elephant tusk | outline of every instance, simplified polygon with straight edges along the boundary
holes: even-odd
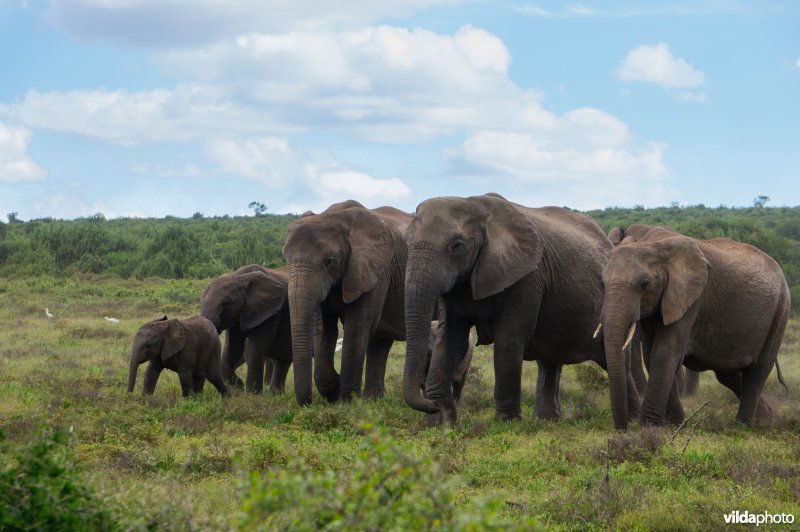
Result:
[[[597,327],[593,335],[593,339],[596,339],[599,335],[602,329],[602,322],[600,322]]]
[[[628,333],[628,335],[622,349],[624,351],[629,347],[632,341],[635,332],[636,326],[636,322],[633,322]]]

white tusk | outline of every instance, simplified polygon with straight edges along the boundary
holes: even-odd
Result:
[[[596,339],[599,335],[601,331],[602,327],[602,322],[600,322],[597,327],[593,335],[593,339]]]
[[[633,322],[633,323],[630,328],[628,335],[622,349],[624,351],[629,347],[632,341],[635,332],[636,326],[636,322]]]

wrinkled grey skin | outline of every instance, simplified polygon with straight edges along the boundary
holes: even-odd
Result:
[[[345,400],[360,394],[366,354],[366,374],[363,395],[370,398],[382,397],[385,393],[384,376],[388,352],[394,340],[405,340],[403,279],[407,255],[404,234],[412,216],[387,206],[370,210],[353,200],[333,205],[321,214],[306,213],[290,224],[283,252],[290,273],[288,290],[292,332],[295,396],[300,405],[311,403],[312,353],[314,362],[314,380],[319,391],[328,401]],[[341,378],[334,368],[334,352],[340,319],[343,327],[343,340],[341,360]],[[314,334],[319,319],[322,332]]]
[[[242,382],[234,371],[246,360],[247,364],[246,390],[250,392],[259,393],[263,390],[265,376],[273,393],[283,392],[287,373],[292,360],[290,319],[287,295],[288,283],[288,272],[284,269],[271,269],[256,265],[249,265],[213,279],[205,289],[201,298],[201,314],[214,324],[218,332],[227,331],[225,344],[222,353],[221,371],[226,382],[241,388]]]
[[[649,379],[641,410],[641,424],[681,423],[684,417],[675,376],[681,362],[694,371],[713,370],[718,380],[733,391],[740,401],[737,419],[751,426],[758,419],[768,419],[772,411],[760,395],[763,385],[776,362],[788,315],[790,300],[788,288],[780,267],[768,256],[753,246],[722,238],[705,241],[684,236],[665,228],[638,225],[626,231],[622,243],[613,250],[603,274],[605,296],[601,320],[609,369],[623,364],[622,345],[631,325],[639,321],[648,361]],[[626,429],[628,417],[624,382],[609,385],[615,427]]]
[[[412,408],[429,413],[441,413],[445,421],[456,421],[456,408],[451,385],[452,376],[467,349],[470,327],[476,327],[479,345],[494,343],[495,397],[497,416],[509,419],[521,417],[520,399],[522,360],[538,360],[536,415],[551,420],[561,417],[559,387],[561,365],[593,360],[605,368],[602,342],[593,338],[603,299],[601,273],[612,245],[592,218],[564,209],[552,207],[534,209],[515,204],[495,194],[468,198],[444,197],[421,202],[407,233],[408,259],[405,284],[407,351],[403,382],[403,397]],[[426,379],[425,362],[433,310],[440,297],[444,315],[442,346],[434,352]],[[638,399],[631,381],[631,410],[638,408]],[[623,368],[611,379],[630,379],[630,372]],[[419,389],[425,378],[425,395]]]
[[[466,352],[454,372],[451,380],[453,397],[457,404],[460,400],[467,377],[469,368],[472,360],[474,347],[477,341],[477,336],[472,329],[469,336]],[[444,335],[444,326],[440,327],[440,323],[437,319],[431,322],[431,330],[429,338],[426,367],[425,372],[427,376],[434,351],[438,348],[442,348]]]
[[[222,378],[220,370],[220,354],[221,350],[219,336],[213,324],[202,316],[195,316],[184,319],[169,319],[165,316],[159,319],[145,324],[139,329],[134,338],[129,370],[128,393],[133,393],[139,365],[146,361],[150,361],[144,377],[143,394],[149,395],[153,393],[161,371],[165,368],[178,372],[183,397],[201,392],[207,378],[223,396],[228,395],[228,390]]]

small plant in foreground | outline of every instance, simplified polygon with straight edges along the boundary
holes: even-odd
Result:
[[[442,528],[460,530],[506,528],[496,517],[500,503],[494,500],[468,509],[455,507],[453,486],[442,480],[435,465],[420,459],[380,432],[370,432],[359,447],[346,470],[339,472],[329,469],[314,471],[299,459],[292,460],[285,466],[266,473],[251,472],[247,481],[239,526],[248,529],[282,529],[305,530],[329,529],[368,530],[400,530]]]
[[[0,530],[107,530],[115,527],[110,515],[96,495],[86,486],[76,470],[67,446],[67,435],[61,432],[43,432],[39,439],[22,446],[14,446],[6,440],[0,431]]]

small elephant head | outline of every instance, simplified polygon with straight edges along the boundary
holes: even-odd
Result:
[[[601,320],[608,367],[614,421],[617,428],[625,428],[627,424],[627,414],[625,372],[625,351],[632,340],[637,322],[641,319],[656,317],[661,326],[669,326],[680,320],[700,297],[706,286],[710,266],[698,244],[693,238],[677,235],[651,241],[646,239],[629,244],[621,244],[612,251],[602,275],[605,291]]]
[[[185,349],[188,333],[185,325],[176,319],[168,320],[164,317],[147,323],[140,328],[134,337],[129,370],[128,393],[133,392],[138,368],[142,363],[158,358],[162,362],[168,363],[172,357]]]
[[[245,267],[236,272],[218,277],[211,281],[204,291],[201,300],[201,315],[213,323],[218,333],[234,327],[246,332],[260,325],[279,312],[286,302],[287,296],[287,285],[286,280],[264,268],[256,269]]]

